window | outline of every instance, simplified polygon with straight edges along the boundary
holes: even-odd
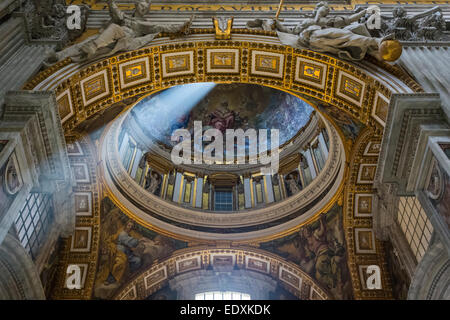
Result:
[[[281,192],[279,182],[280,184],[278,177],[276,177],[276,183],[275,180],[273,184],[274,200],[277,202],[281,200]]]
[[[185,182],[184,193],[183,202],[188,203],[192,202],[191,201],[191,194],[193,181],[189,181],[189,180],[185,178]]]
[[[124,155],[122,161],[123,164],[125,169],[126,169],[130,174],[134,163],[137,151],[137,145],[135,141],[130,137],[129,137],[126,143],[125,141],[123,142],[127,144],[123,147],[125,148],[124,153]]]
[[[214,209],[218,211],[232,211],[233,209],[233,198],[232,191],[230,190],[217,190],[216,192],[215,190],[214,205]]]
[[[254,182],[255,191],[256,201],[257,204],[262,203],[263,203],[264,200],[263,195],[263,181],[262,179],[258,179],[260,180]]]
[[[325,159],[323,155],[322,151],[319,144],[316,145],[318,146],[313,147],[313,154],[315,158],[318,168],[318,169],[320,172],[323,168],[325,164]]]
[[[15,224],[20,241],[23,246],[34,260],[36,257],[40,246],[44,241],[45,236],[53,220],[53,208],[51,195],[44,193],[30,193],[27,198],[25,203],[19,214],[18,218],[16,219]]]
[[[405,236],[408,243],[418,262],[420,262],[428,247],[433,230],[433,228],[425,212],[421,206],[419,200],[414,196],[412,197],[400,197],[397,220]]]
[[[328,133],[326,129],[322,129],[322,131],[321,131],[324,138],[324,140],[326,144],[327,150],[331,149],[330,148],[329,143],[329,138]]]
[[[125,130],[122,130],[119,135],[119,150],[121,149],[123,141],[124,141],[125,134]]]
[[[251,298],[249,294],[237,292],[225,291],[227,292],[219,291],[214,291],[212,292],[207,292],[195,294],[195,300],[251,300]]]
[[[305,155],[302,154],[302,158],[300,164],[300,168],[303,178],[304,181],[302,182],[306,185],[303,187],[305,187],[313,180],[312,177],[311,170],[310,170],[308,162]]]

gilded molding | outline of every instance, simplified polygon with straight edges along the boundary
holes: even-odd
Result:
[[[371,154],[367,154],[369,144],[377,144],[381,145],[381,136],[376,134],[368,127],[359,136],[353,148],[353,155],[350,162],[349,169],[349,174],[344,193],[344,226],[348,252],[349,252],[349,267],[352,279],[355,299],[392,299],[392,288],[390,276],[386,264],[383,243],[375,238],[375,233],[372,214],[375,207],[371,201],[370,210],[364,205],[364,215],[357,211],[361,206],[356,202],[371,196],[372,201],[377,197],[376,192],[373,188],[373,183],[362,183],[358,181],[361,166],[368,165],[377,165],[378,155]],[[382,290],[368,290],[365,286],[365,268],[369,265],[378,265],[381,270]],[[375,179],[375,172],[372,173],[371,179]]]
[[[234,82],[260,84],[287,91],[293,91],[307,98],[311,98],[331,104],[348,113],[363,123],[375,127],[381,127],[371,115],[370,107],[378,90],[389,99],[391,94],[385,80],[375,78],[349,62],[343,61],[327,55],[307,50],[294,49],[280,44],[273,35],[255,30],[233,29],[236,34],[236,40],[203,40],[195,38],[195,34],[206,35],[213,33],[210,29],[200,30],[196,29],[193,36],[194,41],[170,41],[133,51],[119,54],[84,66],[64,77],[60,77],[52,83],[58,96],[70,87],[73,113],[63,124],[66,132],[74,129],[87,118],[117,102],[127,98],[185,83],[204,82],[230,83]],[[230,54],[236,53],[234,58],[238,63],[238,72],[234,67],[227,73],[227,66],[212,69],[206,66],[208,49],[218,52],[222,49]],[[66,60],[43,71],[27,83],[23,88],[31,90],[63,68],[69,65],[70,61]],[[123,74],[125,65],[131,65],[147,76],[135,82]],[[314,69],[314,75],[322,80],[318,83],[314,83],[314,78],[308,79],[299,75],[303,72],[308,76],[307,69]],[[185,64],[175,69],[167,69],[168,63]],[[417,89],[409,80],[401,77],[412,90]],[[268,69],[260,63],[272,63],[276,69]],[[254,34],[259,36],[246,41],[245,36]],[[148,58],[148,63],[136,64],[144,58]],[[401,76],[393,66],[390,71]],[[102,81],[99,76],[102,71],[106,77]]]

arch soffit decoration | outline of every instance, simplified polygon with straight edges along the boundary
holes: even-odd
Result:
[[[194,37],[191,41],[173,40],[168,39],[157,41],[152,46],[121,54],[86,65],[73,64],[67,59],[54,65],[40,73],[23,87],[28,90],[55,90],[61,118],[65,133],[71,131],[88,118],[122,100],[158,91],[180,84],[204,82],[257,84],[271,87],[334,106],[350,115],[354,119],[375,129],[384,127],[385,120],[384,109],[392,93],[409,93],[422,90],[413,80],[404,76],[399,80],[400,73],[392,66],[386,64],[384,69],[367,62],[355,64],[327,55],[308,50],[295,49],[281,44],[272,37],[266,36],[252,37],[239,34],[234,37],[235,41],[216,41],[205,35]]]
[[[223,259],[227,258],[234,265],[230,265],[230,270],[235,265],[241,269],[257,272],[271,277],[279,282],[288,291],[300,299],[305,300],[324,300],[333,298],[305,272],[296,265],[292,263],[287,262],[282,258],[276,255],[260,250],[252,248],[241,248],[237,249],[229,248],[206,248],[198,247],[193,248],[178,250],[170,257],[156,264],[154,264],[128,282],[115,294],[114,299],[121,300],[137,300],[146,298],[166,285],[169,280],[178,275],[198,270],[203,270],[210,266],[214,267],[214,257],[219,256]]]
[[[250,83],[269,86],[333,106],[350,115],[353,119],[366,125],[366,130],[361,134],[353,150],[359,150],[353,158],[343,199],[345,235],[349,254],[349,265],[356,298],[390,298],[389,277],[382,267],[383,290],[365,291],[362,273],[368,262],[383,265],[382,247],[378,241],[373,243],[373,248],[365,249],[358,246],[358,235],[362,226],[373,233],[371,215],[355,218],[359,183],[365,193],[372,193],[372,183],[360,180],[361,160],[367,158],[375,168],[379,151],[373,151],[370,146],[380,142],[387,114],[391,93],[409,93],[421,91],[420,87],[411,79],[402,75],[395,67],[385,65],[384,69],[366,62],[356,65],[322,54],[307,50],[294,49],[274,42],[274,36],[252,36],[239,34],[233,37],[234,41],[214,41],[211,35],[192,36],[194,41],[185,41],[161,39],[149,47],[121,54],[84,66],[75,65],[66,60],[43,71],[25,85],[24,90],[55,90],[60,114],[64,130],[68,134],[86,119],[122,100],[181,84],[197,82]],[[222,54],[225,62],[219,65],[211,58],[215,54]],[[327,119],[334,123],[331,117],[324,113]],[[83,297],[90,295],[88,287]]]
[[[343,224],[348,253],[348,263],[352,281],[355,299],[392,299],[392,284],[385,260],[385,253],[383,243],[375,238],[373,216],[376,212],[377,202],[377,192],[373,187],[373,183],[376,178],[376,173],[378,158],[380,153],[382,136],[369,128],[365,128],[359,135],[354,144],[350,161],[347,179],[343,195]],[[366,283],[367,277],[367,268],[370,264],[380,266],[381,274],[381,290],[368,290]]]

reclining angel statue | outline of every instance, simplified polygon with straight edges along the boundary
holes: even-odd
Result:
[[[381,61],[383,59],[380,54],[380,48],[383,41],[392,39],[393,35],[391,34],[381,38],[372,37],[368,31],[365,24],[355,23],[367,13],[367,9],[362,10],[349,16],[340,16],[328,17],[330,10],[327,2],[319,2],[314,9],[313,16],[305,19],[292,29],[286,27],[277,20],[271,21],[255,20],[247,22],[247,27],[254,28],[261,28],[265,30],[276,30],[280,41],[284,44],[297,48],[304,48],[319,52],[331,53],[337,55],[339,58],[349,60],[362,60],[368,53]]]
[[[46,64],[51,64],[65,59],[69,56],[73,62],[80,62],[91,61],[98,58],[112,55],[118,52],[135,50],[143,47],[150,43],[157,35],[163,32],[168,33],[172,36],[187,35],[189,32],[193,17],[188,21],[183,24],[160,25],[152,24],[144,17],[149,11],[151,0],[137,0],[135,6],[134,12],[131,16],[120,10],[114,0],[108,0],[109,11],[111,19],[105,28],[101,30],[98,34],[92,36],[79,43],[73,45],[58,52],[52,51],[47,53]]]

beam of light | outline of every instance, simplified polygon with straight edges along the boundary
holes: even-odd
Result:
[[[147,98],[143,100],[132,110],[140,124],[148,130],[149,130],[153,137],[161,141],[169,140],[173,130],[180,128],[186,128],[189,121],[189,112],[217,85],[214,83],[196,83],[192,84],[179,85],[168,89],[156,95]]]

